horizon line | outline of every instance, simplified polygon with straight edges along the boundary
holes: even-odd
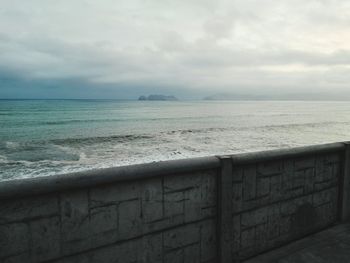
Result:
[[[169,102],[190,101],[336,101],[342,101],[347,102],[345,101],[350,101],[350,98],[336,99],[316,99],[318,98],[312,99],[303,99],[273,98],[267,98],[245,99],[207,99],[203,98],[193,99],[178,99],[177,101],[161,100],[139,100],[138,98],[132,99],[102,98],[95,98],[97,99],[91,98],[0,98],[0,101],[4,101],[9,100],[7,101],[24,100],[84,100],[107,101],[130,101],[155,102],[160,101]]]

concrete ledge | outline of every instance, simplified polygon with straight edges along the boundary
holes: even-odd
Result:
[[[98,185],[108,184],[120,181],[128,181],[144,179],[159,176],[190,172],[213,169],[218,169],[220,166],[220,160],[216,157],[203,157],[199,158],[193,158],[177,160],[156,162],[150,163],[116,167],[67,174],[63,174],[41,177],[0,182],[0,199],[16,198],[30,195],[34,195],[66,190],[91,187]]]
[[[232,160],[234,165],[239,165],[246,164],[283,159],[299,157],[303,157],[309,155],[315,155],[325,153],[330,153],[340,151],[345,151],[345,143],[329,143],[331,144],[314,145],[310,146],[282,149],[266,151],[257,152],[231,155]]]
[[[0,182],[0,199],[16,198],[31,195],[41,194],[63,190],[82,188],[122,181],[138,180],[152,177],[182,173],[212,169],[218,169],[221,167],[220,160],[221,156],[213,157],[191,158],[187,159],[157,162],[95,170],[50,176]],[[231,155],[234,164],[246,164],[271,160],[296,157],[301,157],[307,155],[325,153],[345,150],[345,143],[330,143],[332,144],[317,145],[311,146],[252,153]]]

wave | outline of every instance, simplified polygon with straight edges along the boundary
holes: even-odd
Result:
[[[0,164],[3,163],[7,163],[8,161],[7,157],[3,155],[0,155]]]
[[[156,138],[155,137],[154,135],[114,135],[112,136],[105,136],[78,138],[72,138],[58,139],[50,140],[51,143],[59,145],[86,144],[106,143],[107,142],[128,142],[136,140],[140,140]]]
[[[14,113],[4,113],[0,112],[0,116],[11,116],[20,115],[21,113],[22,112]]]
[[[129,119],[88,119],[84,120],[80,119],[76,120],[72,120],[52,121],[44,121],[36,123],[34,124],[37,125],[37,124],[44,125],[63,125],[75,123],[94,123],[115,122],[134,122],[155,121],[159,121],[170,120],[177,121],[175,120],[193,119],[197,119],[195,120],[201,119],[205,119],[208,117],[185,117],[177,118],[173,117],[175,118],[145,118],[139,119],[141,118]]]
[[[129,120],[117,119],[90,119],[86,120],[74,120],[56,121],[46,121],[35,123],[35,125],[63,125],[75,123],[93,123],[110,122],[118,122],[127,121]]]
[[[182,118],[173,117],[139,118],[125,118],[115,119],[111,118],[103,119],[80,119],[58,120],[34,120],[15,122],[5,123],[6,127],[19,127],[26,126],[26,127],[42,125],[66,125],[75,124],[90,123],[88,124],[97,123],[107,123],[130,122],[144,122],[169,121],[173,121],[194,120],[205,119],[208,117],[197,117],[189,116],[187,117],[180,117]],[[6,113],[2,115],[7,115]],[[217,115],[213,117],[218,117]]]
[[[177,134],[181,135],[182,134],[191,134],[204,133],[216,131],[223,131],[233,129],[231,128],[225,128],[219,127],[217,128],[213,128],[191,129],[173,130],[169,131],[159,132],[151,134],[125,134],[121,135],[101,136],[94,137],[74,138],[69,138],[49,140],[51,141],[49,142],[57,145],[84,145],[89,144],[87,145],[102,143],[110,142],[117,143],[123,143],[142,140],[158,140],[159,142],[163,141],[167,141],[166,136]]]
[[[285,124],[267,125],[263,125],[253,127],[255,128],[268,128],[266,129],[273,128],[284,128],[303,127],[321,127],[325,126],[342,125],[346,124],[349,125],[350,123],[350,122],[342,121],[330,121],[326,122],[313,122],[303,123],[289,124]]]
[[[0,143],[0,154],[2,162],[6,162],[9,163],[25,161],[26,162],[30,162],[47,161],[45,160],[54,161],[77,161],[80,159],[80,155],[74,152],[71,148],[65,147],[60,146],[45,142],[14,142],[9,141]]]
[[[281,132],[311,128],[317,129],[330,126],[349,124],[350,122],[344,122],[330,121],[328,122],[313,122],[294,124],[258,125],[241,127],[215,127],[192,129],[183,129],[152,133],[153,134],[130,134],[92,137],[78,138],[67,138],[42,141],[32,141],[20,142],[10,141],[0,142],[0,164],[6,163],[13,165],[19,164],[22,162],[30,162],[35,163],[48,161],[49,162],[83,162],[92,157],[89,155],[98,155],[96,158],[110,154],[114,154],[118,151],[129,158],[128,154],[133,155],[137,154],[142,151],[143,147],[148,148],[152,145],[172,145],[175,150],[167,150],[167,152],[173,152],[173,155],[179,155],[178,149],[187,145],[189,148],[182,148],[186,151],[193,152],[198,152],[197,143],[199,148],[205,144],[214,143],[215,138],[230,138],[238,133],[241,137],[246,131],[255,130],[255,132],[266,134],[266,133],[279,131]],[[268,142],[262,142],[262,145],[267,146]],[[219,141],[215,147],[221,147]]]
[[[22,150],[31,150],[34,146],[34,149],[44,145],[48,145],[61,146],[94,144],[110,142],[121,143],[143,140],[158,139],[160,140],[165,139],[164,136],[171,136],[175,134],[181,135],[190,134],[210,133],[211,132],[240,131],[250,129],[275,129],[277,128],[288,129],[304,127],[317,127],[340,125],[349,125],[350,122],[342,121],[330,121],[326,122],[317,122],[297,123],[275,124],[268,125],[264,124],[260,125],[239,126],[211,127],[188,129],[182,129],[165,131],[161,131],[149,134],[126,134],[106,136],[82,137],[55,139],[44,141],[36,141],[18,142],[10,141],[0,142],[0,151],[4,148],[8,150],[13,149],[22,148]]]

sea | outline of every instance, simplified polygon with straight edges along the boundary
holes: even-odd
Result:
[[[0,100],[0,181],[46,176],[102,168],[194,157],[232,154],[300,146],[350,140],[350,102],[296,101],[132,101],[110,100]]]

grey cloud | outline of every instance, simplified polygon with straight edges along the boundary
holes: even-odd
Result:
[[[328,91],[346,89],[349,79],[350,55],[350,39],[346,25],[349,25],[350,4],[346,1],[322,0],[318,1],[284,0],[280,1],[268,0],[205,1],[193,0],[182,2],[149,0],[145,1],[93,1],[87,0],[73,1],[46,2],[31,0],[25,1],[3,1],[0,10],[0,67],[16,73],[20,79],[27,79],[31,81],[50,81],[58,83],[68,79],[76,79],[100,91],[107,85],[111,89],[146,86],[167,89],[178,89],[196,92],[215,92],[219,90],[225,91],[262,93],[267,92],[289,92],[294,89]]]

